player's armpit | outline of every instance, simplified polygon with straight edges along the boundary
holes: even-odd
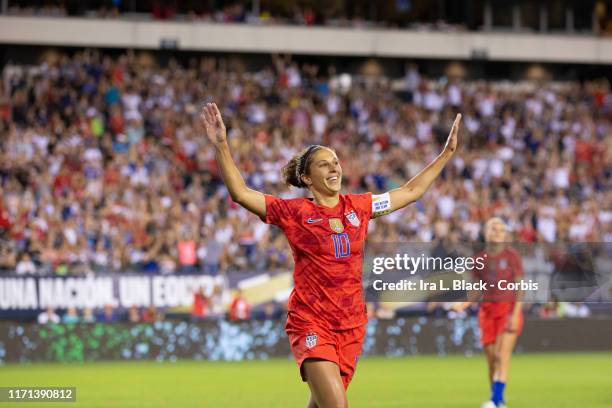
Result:
[[[236,203],[258,216],[260,219],[265,220],[266,216],[266,203],[264,194],[258,191],[248,188],[239,194],[235,199]]]

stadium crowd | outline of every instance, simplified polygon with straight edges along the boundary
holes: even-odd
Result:
[[[95,18],[117,18],[141,20],[170,21],[249,24],[264,25],[285,25],[346,27],[357,28],[386,28],[409,27],[414,29],[444,31],[464,31],[468,28],[460,24],[450,24],[442,19],[429,23],[417,21],[421,13],[409,18],[375,20],[365,17],[363,11],[348,12],[343,1],[337,0],[332,2],[327,1],[324,6],[318,8],[311,5],[300,5],[298,1],[284,1],[270,7],[260,7],[254,11],[247,1],[233,1],[213,7],[202,2],[183,2],[153,1],[141,9],[129,11],[129,6],[119,1],[92,1],[67,4],[63,2],[49,3],[34,1],[8,5],[7,14],[14,16],[61,17],[80,16]],[[409,3],[408,8],[401,6],[394,9],[396,15],[408,15],[412,9]]]
[[[198,113],[204,102],[214,100],[222,110],[232,150],[248,184],[258,190],[288,198],[304,192],[284,186],[279,169],[306,144],[332,145],[342,162],[345,191],[381,193],[405,183],[440,152],[456,111],[464,113],[459,152],[432,188],[417,204],[372,222],[369,241],[475,241],[480,238],[483,221],[496,214],[507,220],[517,242],[593,241],[608,242],[612,239],[609,149],[612,141],[612,95],[608,81],[553,83],[467,81],[454,78],[425,78],[413,65],[402,79],[336,75],[332,66],[327,73],[312,64],[299,65],[287,58],[274,57],[272,65],[259,71],[239,71],[223,60],[206,57],[182,65],[173,59],[163,67],[130,53],[114,58],[89,49],[32,67],[6,65],[0,90],[0,268],[22,274],[79,274],[91,271],[199,272],[215,274],[231,270],[288,270],[293,265],[290,250],[280,231],[263,223],[231,201],[219,177],[213,151],[199,126]]]
[[[380,0],[376,1],[336,0],[317,1],[299,0],[268,1],[264,0],[214,0],[204,1],[182,0],[125,1],[119,0],[82,0],[77,2],[62,0],[6,0],[4,13],[14,16],[111,18],[164,21],[276,25],[323,26],[351,28],[384,28],[455,32],[481,30],[485,24],[484,12],[468,1],[442,2],[433,3],[426,0]],[[528,17],[542,12],[541,7],[545,6],[547,19],[563,21],[562,25],[567,25],[566,13],[571,11],[571,29],[609,37],[612,33],[612,8],[603,0],[585,5],[574,4],[561,1],[553,1],[546,5],[534,5],[527,1],[495,5],[491,9],[498,18],[512,13],[509,7],[517,5],[522,16],[521,25],[529,30],[541,31],[543,27],[534,27],[534,20]],[[507,29],[513,24],[509,21],[500,22],[500,28]]]

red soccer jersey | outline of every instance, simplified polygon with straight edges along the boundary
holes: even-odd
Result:
[[[339,203],[333,208],[320,206],[307,198],[281,199],[266,194],[266,223],[277,225],[284,231],[292,250],[295,263],[294,275],[294,288],[288,301],[288,312],[293,313],[308,321],[315,321],[331,329],[340,330],[353,328],[364,324],[367,320],[362,284],[362,266],[364,247],[369,222],[372,212],[372,193],[340,195]]]
[[[511,290],[503,290],[499,289],[500,281],[504,288],[508,287],[506,282],[513,282],[523,277],[523,270],[521,256],[516,250],[510,247],[506,247],[500,253],[493,255],[485,252],[479,256],[487,255],[482,271],[474,270],[474,275],[475,279],[484,281],[487,285],[487,289],[484,293],[484,297],[480,306],[482,311],[492,314],[503,314],[512,310],[516,299],[517,291]]]

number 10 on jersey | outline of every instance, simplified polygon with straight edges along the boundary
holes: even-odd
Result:
[[[349,238],[347,233],[341,233],[339,234],[332,234],[332,240],[334,245],[335,257],[338,258],[348,257],[350,254],[350,245]]]

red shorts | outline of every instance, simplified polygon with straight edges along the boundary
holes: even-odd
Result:
[[[347,388],[354,374],[365,336],[365,325],[350,329],[342,330],[332,330],[325,328],[323,324],[304,320],[290,312],[285,329],[289,339],[292,352],[300,370],[302,380],[306,381],[302,365],[304,361],[309,358],[320,359],[333,362],[338,365],[345,389]]]
[[[481,344],[484,346],[490,344],[495,343],[498,336],[504,333],[511,333],[511,332],[508,328],[512,314],[512,309],[506,313],[491,312],[480,310],[479,315],[479,321],[481,332]],[[518,325],[512,333],[515,333],[517,337],[521,334],[523,326],[523,315],[521,311],[519,318]]]

